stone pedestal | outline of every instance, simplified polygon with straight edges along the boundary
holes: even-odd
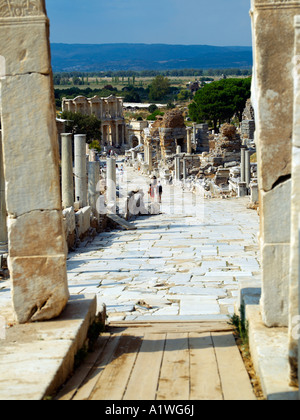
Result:
[[[74,166],[75,188],[75,201],[81,201],[83,207],[87,206],[87,169],[86,146],[86,135],[79,134],[74,136],[74,154],[75,162]]]
[[[72,134],[63,133],[61,136],[61,171],[62,193],[62,204],[64,208],[74,207],[74,194],[73,171],[72,148]]]
[[[57,317],[65,307],[69,297],[66,266],[66,247],[62,214],[59,171],[59,156],[56,125],[56,117],[51,66],[50,62],[49,25],[43,0],[37,0],[29,2],[2,2],[0,10],[0,51],[5,60],[5,72],[0,80],[1,100],[1,114],[4,166],[6,185],[6,204],[8,216],[9,268],[12,287],[12,301],[17,322],[43,321]]]

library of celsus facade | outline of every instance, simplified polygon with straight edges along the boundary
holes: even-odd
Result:
[[[117,97],[112,95],[106,98],[101,98],[97,96],[90,98],[79,96],[74,99],[68,99],[64,98],[62,102],[62,110],[76,113],[80,113],[84,115],[95,115],[101,122],[102,139],[101,141],[104,146],[123,146],[126,142],[126,132],[125,130],[126,126],[123,114],[123,98]]]

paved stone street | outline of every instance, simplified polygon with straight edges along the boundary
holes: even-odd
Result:
[[[184,192],[177,187],[164,187],[163,201],[160,214],[139,217],[132,222],[138,229],[133,231],[117,230],[100,234],[93,242],[69,255],[68,266],[69,289],[71,294],[97,294],[99,306],[105,302],[110,321],[150,321],[224,319],[233,312],[238,293],[238,284],[241,279],[256,280],[259,276],[260,268],[258,258],[257,234],[259,229],[259,220],[257,212],[246,208],[248,198],[230,199],[202,199],[189,192]],[[146,200],[149,180],[128,168],[128,186],[138,185],[144,189]]]

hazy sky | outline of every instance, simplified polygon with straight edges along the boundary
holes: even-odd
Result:
[[[48,14],[51,26],[51,42],[66,43],[88,43],[92,44],[113,43],[147,43],[190,44],[204,44],[222,46],[251,46],[251,31],[249,11],[250,7],[250,0],[46,0]]]

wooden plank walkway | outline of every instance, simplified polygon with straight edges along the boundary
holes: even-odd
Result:
[[[95,351],[89,355],[81,366],[75,373],[56,398],[60,400],[142,400],[146,401],[159,400],[256,400],[251,384],[233,335],[226,323],[195,322],[185,323],[158,323],[153,324],[141,323],[120,323],[111,325],[108,332],[100,336],[97,342]]]

